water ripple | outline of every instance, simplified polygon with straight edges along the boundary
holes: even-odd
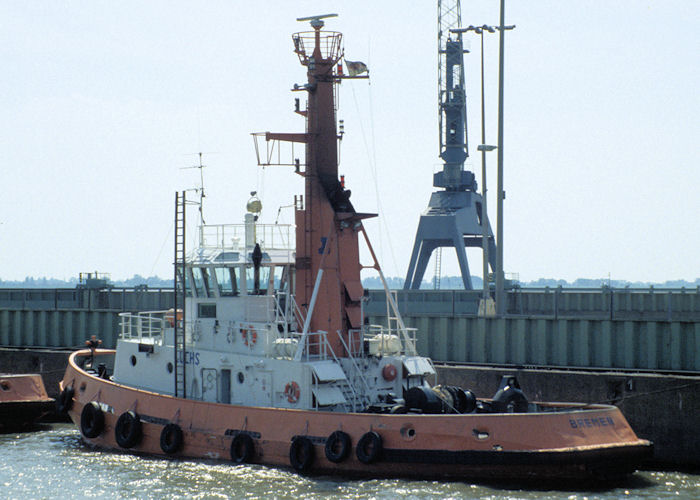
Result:
[[[83,442],[78,431],[70,424],[57,424],[31,432],[0,435],[0,484],[5,499],[56,498],[221,499],[237,498],[256,499],[307,499],[318,498],[343,499],[457,499],[472,498],[495,499],[567,499],[571,500],[624,498],[635,499],[687,499],[700,497],[700,475],[672,472],[641,472],[610,490],[572,491],[536,490],[452,482],[398,480],[354,480],[332,477],[305,477],[288,470],[254,465],[233,466],[227,463],[208,461],[172,460],[102,452]]]

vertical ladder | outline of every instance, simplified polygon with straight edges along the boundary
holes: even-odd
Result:
[[[174,319],[175,323],[174,330],[174,381],[176,397],[186,398],[186,352],[185,330],[186,320],[185,299],[186,295],[185,242],[185,190],[180,193],[176,192],[175,205],[174,259]]]
[[[436,250],[434,282],[434,290],[440,290],[441,270],[441,261],[442,247],[438,247]]]

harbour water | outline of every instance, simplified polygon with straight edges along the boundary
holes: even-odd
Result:
[[[71,424],[50,424],[31,432],[0,434],[0,490],[4,499],[94,498],[193,498],[197,499],[252,498],[300,499],[311,498],[365,499],[489,498],[537,499],[603,499],[622,498],[655,499],[660,498],[691,499],[700,498],[700,475],[687,473],[642,471],[619,484],[603,489],[553,490],[544,489],[532,490],[511,485],[502,487],[464,482],[413,481],[409,480],[364,480],[301,476],[291,471],[253,465],[235,466],[221,462],[170,460],[97,451],[83,442],[79,432]]]

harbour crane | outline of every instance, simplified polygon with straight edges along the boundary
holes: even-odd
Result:
[[[491,270],[495,268],[496,249],[492,231],[488,219],[482,216],[483,197],[479,193],[474,173],[464,169],[464,162],[469,157],[467,132],[467,106],[464,71],[464,50],[461,27],[460,0],[438,0],[438,95],[439,117],[439,156],[444,163],[442,169],[433,175],[433,186],[440,189],[432,193],[427,209],[421,214],[405,282],[404,289],[419,289],[432,252],[437,250],[436,261],[440,263],[442,247],[452,247],[456,251],[464,287],[467,291],[473,289],[465,247],[482,247],[485,234]],[[440,270],[439,264],[436,268],[436,280],[439,280]]]

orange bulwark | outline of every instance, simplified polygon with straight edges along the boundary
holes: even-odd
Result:
[[[122,449],[116,438],[119,417],[132,412],[137,417],[140,431],[128,449],[141,453],[198,458],[214,458],[239,462],[233,439],[242,434],[249,436],[253,446],[246,462],[286,467],[292,466],[289,453],[294,437],[303,436],[311,442],[313,458],[304,472],[382,477],[404,476],[408,477],[466,479],[478,478],[551,479],[611,478],[633,472],[639,462],[651,454],[651,443],[637,437],[617,407],[607,405],[584,405],[568,403],[542,403],[534,413],[446,415],[403,414],[389,415],[364,413],[335,415],[314,411],[238,406],[180,399],[121,386],[85,371],[78,366],[89,358],[88,350],[71,354],[68,370],[61,384],[62,392],[71,389],[73,397],[68,414],[93,444],[110,449]],[[330,436],[339,429],[348,434],[353,451],[340,463],[329,459],[325,450]],[[369,464],[360,459],[355,448],[363,437],[372,431],[380,437],[380,448]],[[173,426],[180,429],[182,445],[177,451],[167,452],[166,432]],[[100,350],[97,358],[108,364],[114,351]]]

